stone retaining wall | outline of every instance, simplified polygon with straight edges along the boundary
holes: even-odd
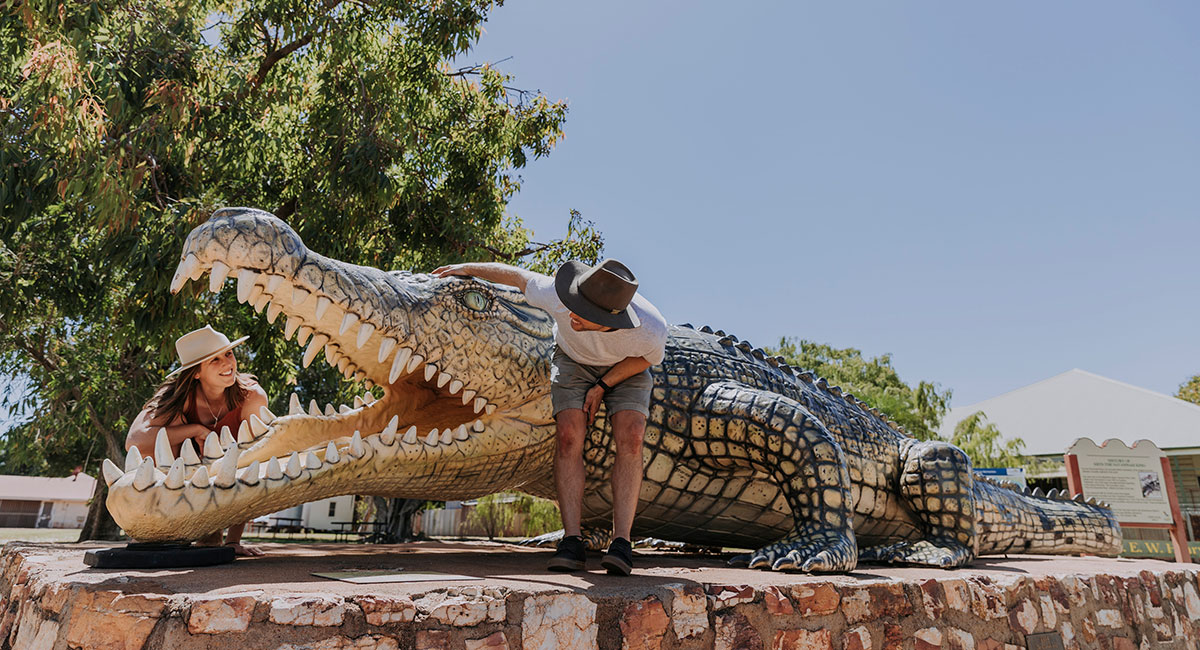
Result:
[[[0,558],[0,647],[27,650],[58,648],[252,650],[260,647],[305,650],[446,648],[455,650],[603,648],[817,650],[1008,650],[1030,646],[1027,635],[1056,631],[1068,650],[1198,649],[1200,642],[1200,576],[1196,568],[1122,575],[1007,576],[999,580],[965,571],[923,580],[781,577],[779,586],[666,582],[615,594],[591,595],[586,591],[529,591],[497,587],[435,588],[408,596],[384,596],[364,585],[361,595],[234,593],[147,593],[123,588],[120,576],[91,584],[47,570],[37,547],[8,545]]]

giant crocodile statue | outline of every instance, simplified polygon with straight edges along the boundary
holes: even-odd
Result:
[[[288,416],[255,415],[237,431],[212,432],[199,450],[186,441],[176,458],[162,433],[152,454],[131,449],[123,470],[107,460],[108,509],[131,538],[144,541],[193,540],[224,527],[312,500],[350,494],[445,500],[468,499],[511,489],[553,498],[554,427],[548,393],[553,321],[515,289],[474,279],[375,269],[343,263],[309,251],[289,225],[262,210],[221,208],[187,237],[171,291],[208,273],[212,292],[234,278],[238,299],[283,325],[284,336],[305,346],[304,365],[320,356],[369,390],[351,405],[302,408],[293,394]],[[836,573],[853,570],[859,560],[959,568],[978,555],[1008,553],[1117,554],[1122,536],[1112,513],[1105,505],[1060,494],[1020,491],[973,475],[971,462],[961,450],[945,442],[916,440],[852,395],[720,331],[672,326],[663,363],[653,368],[654,385],[643,450],[644,472],[633,533],[701,545],[752,549],[750,567]],[[604,526],[611,516],[612,435],[602,408],[585,441],[584,525]]]

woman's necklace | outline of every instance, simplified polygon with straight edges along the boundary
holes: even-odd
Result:
[[[212,419],[212,424],[215,426],[219,419],[215,411],[213,410],[205,392],[201,387],[199,391],[200,392],[204,401],[206,407]]]

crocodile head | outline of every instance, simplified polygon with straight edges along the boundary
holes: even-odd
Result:
[[[293,394],[288,415],[256,414],[237,432],[212,432],[199,450],[186,441],[176,458],[162,431],[155,450],[131,450],[124,471],[108,460],[103,471],[110,487],[107,505],[115,519],[131,537],[145,541],[188,540],[263,514],[330,496],[356,494],[431,499],[465,499],[514,488],[548,477],[552,467],[553,429],[549,397],[549,360],[552,348],[552,320],[515,289],[467,278],[442,278],[404,271],[387,272],[332,260],[308,250],[294,230],[267,212],[240,208],[220,210],[188,235],[171,288],[173,292],[209,272],[209,289],[219,292],[230,278],[236,283],[238,299],[284,327],[283,335],[304,347],[303,364],[322,359],[369,389],[351,405],[302,406]]]

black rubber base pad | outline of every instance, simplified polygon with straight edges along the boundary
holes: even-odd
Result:
[[[232,562],[235,558],[234,548],[229,546],[195,546],[188,544],[145,543],[131,543],[123,548],[102,549],[86,551],[84,563],[91,567],[101,569],[115,569],[126,568],[149,569],[212,566]]]

